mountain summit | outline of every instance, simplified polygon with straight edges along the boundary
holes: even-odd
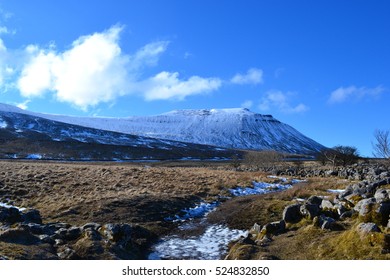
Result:
[[[214,146],[225,148],[257,150],[274,150],[287,153],[306,154],[314,154],[325,147],[307,137],[292,127],[275,119],[272,115],[265,115],[252,112],[244,108],[231,108],[227,109],[177,110],[154,116],[135,116],[123,118],[81,117],[41,114],[25,111],[23,113],[60,122],[97,129],[154,138]],[[11,110],[11,106],[5,105],[0,108]],[[21,113],[21,109],[13,109]]]

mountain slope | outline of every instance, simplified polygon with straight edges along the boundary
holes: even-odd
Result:
[[[122,118],[79,117],[43,114],[24,111],[25,113],[61,122],[110,131],[162,139],[222,147],[236,149],[269,150],[274,150],[288,153],[307,154],[313,154],[323,149],[322,145],[307,137],[292,127],[277,120],[270,115],[263,115],[251,112],[247,109],[237,109],[185,110],[179,110],[155,116],[137,116]],[[20,112],[18,108],[9,108],[8,109]]]
[[[79,126],[56,121],[27,114],[25,111],[15,109],[4,111],[4,106],[0,107],[0,158],[56,159],[71,160],[153,160],[176,159],[221,159],[231,157],[236,151],[217,148],[213,146],[201,145],[145,137]]]

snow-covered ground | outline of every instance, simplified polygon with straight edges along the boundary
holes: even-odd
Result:
[[[11,205],[4,203],[0,202],[0,206],[2,207],[9,208],[13,208],[11,207],[18,209],[20,211],[24,211],[27,209],[22,207],[17,207],[13,205]]]
[[[196,259],[211,260],[220,259],[222,255],[226,253],[229,242],[236,240],[243,236],[247,235],[247,231],[229,229],[228,227],[221,225],[210,225],[203,234],[185,239],[174,236],[169,237],[165,239],[155,247],[155,252],[150,255],[148,259]]]
[[[223,225],[214,224],[205,226],[206,219],[204,217],[219,206],[219,202],[212,202],[210,203],[202,202],[191,208],[185,209],[181,212],[185,213],[174,217],[166,218],[169,220],[182,223],[178,228],[183,231],[184,235],[180,237],[176,235],[166,237],[153,247],[154,252],[148,257],[151,259],[219,259],[226,253],[228,244],[232,241],[236,240],[242,236],[247,236],[247,231],[231,229]],[[238,187],[229,190],[232,197],[260,194],[284,190],[290,188],[292,184],[274,184],[262,182],[253,182],[253,187]],[[192,235],[193,229],[205,227],[205,230],[199,235]],[[189,237],[184,233],[187,231],[189,232]]]

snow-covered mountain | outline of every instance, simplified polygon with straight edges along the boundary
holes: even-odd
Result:
[[[176,160],[191,159],[198,159],[217,160],[230,158],[238,151],[217,148],[213,146],[202,145],[140,136],[65,123],[38,116],[43,114],[30,113],[12,106],[0,105],[0,158],[45,159],[78,160],[159,160],[172,159]]]
[[[216,146],[225,148],[263,150],[275,150],[288,153],[313,154],[323,149],[322,145],[307,137],[292,127],[277,120],[270,115],[258,114],[242,108],[201,110],[178,110],[155,116],[135,116],[123,118],[79,117],[33,113],[8,105],[0,105],[0,110],[28,114],[60,122],[98,129],[161,139]]]

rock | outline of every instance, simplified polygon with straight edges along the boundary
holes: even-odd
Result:
[[[15,228],[10,228],[0,233],[0,241],[10,243],[14,243],[24,245],[31,245],[35,244],[40,243],[40,239],[34,235],[31,234],[28,229],[19,227]]]
[[[325,216],[326,215],[322,215],[315,217],[313,220],[313,224],[319,227],[324,230],[327,229],[331,230],[334,229],[335,223],[336,222],[333,218]]]
[[[256,223],[255,223],[252,228],[251,231],[255,233],[260,233],[262,227],[260,226],[262,225],[260,225]]]
[[[351,218],[355,212],[354,210],[351,210],[347,211],[341,214],[339,218],[340,220],[344,220],[348,218]]]
[[[283,219],[286,223],[297,223],[302,219],[302,215],[300,211],[301,204],[293,204],[295,205],[290,205],[284,208],[283,215],[282,213]]]
[[[319,205],[317,204],[311,204],[307,203],[300,206],[300,213],[307,218],[312,220],[315,217],[319,215],[320,211]]]
[[[87,223],[81,227],[82,232],[83,231],[89,228],[91,228],[97,231],[101,226],[101,225],[97,223],[91,222],[92,223]]]
[[[375,196],[376,201],[380,203],[381,202],[386,202],[390,201],[390,190],[384,189],[378,189],[375,193],[374,198]]]
[[[42,219],[39,211],[35,209],[30,209],[22,215],[22,218],[25,223],[29,223],[42,224]]]
[[[59,248],[57,252],[57,254],[60,259],[67,260],[75,260],[80,259],[80,258],[74,250],[66,246],[62,246],[64,247]]]
[[[266,224],[262,229],[261,232],[262,233],[266,235],[276,235],[284,232],[286,228],[286,224],[284,220],[282,220],[278,222],[274,222]]]
[[[390,228],[390,218],[388,221],[387,228]]]
[[[379,217],[377,218],[381,219],[381,224],[385,226],[389,218],[390,214],[390,202],[383,202],[381,203],[380,203],[376,210],[376,213],[378,213]]]
[[[73,240],[78,239],[81,235],[81,229],[78,227],[72,227],[67,230],[67,234],[66,236],[67,240]]]
[[[28,228],[31,233],[36,235],[43,234],[44,234],[44,231],[45,227],[43,225],[34,223],[30,223],[26,225],[23,225]]]
[[[307,200],[307,204],[308,204],[319,205],[317,206],[321,205],[323,199],[320,197],[316,196],[312,195],[314,196],[310,196]]]
[[[38,236],[40,240],[44,243],[47,243],[53,245],[55,244],[55,242],[49,235],[43,234]]]
[[[335,204],[333,208],[337,211],[338,215],[341,216],[345,211],[346,213],[347,209],[343,204],[339,203],[338,203],[336,204]]]
[[[374,223],[360,223],[357,227],[356,229],[360,236],[363,237],[367,235],[372,232],[380,232],[380,230],[378,226]]]
[[[0,206],[0,223],[11,224],[17,223],[22,221],[22,217],[19,210],[17,208],[13,207],[4,207]]]
[[[344,197],[345,200],[349,202],[353,205],[354,205],[363,199],[364,198],[360,195],[355,193],[352,193],[352,194],[345,196]]]
[[[364,199],[360,201],[355,205],[354,210],[360,213],[359,214],[359,215],[364,217],[370,212],[371,212],[376,204],[376,202],[375,198],[367,198],[369,199]]]
[[[333,209],[333,205],[332,202],[328,201],[330,200],[323,199],[321,203],[321,206],[320,207],[325,210],[328,209],[330,210]]]
[[[115,242],[122,241],[126,242],[130,240],[131,239],[131,235],[132,229],[131,231],[131,226],[127,224],[107,224],[102,227],[102,229],[103,235],[110,241]]]

